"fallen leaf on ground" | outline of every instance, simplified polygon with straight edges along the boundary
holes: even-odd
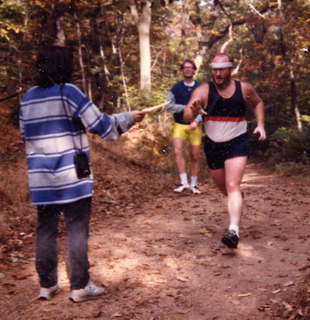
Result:
[[[281,289],[279,289],[272,291],[273,294],[277,294],[277,293],[281,292]]]
[[[190,281],[186,278],[181,276],[177,276],[176,279],[180,281],[185,282]]]
[[[244,293],[242,294],[238,294],[238,297],[245,297],[253,295],[250,293]]]
[[[295,285],[294,284],[294,282],[292,281],[291,281],[284,283],[283,286],[287,287]]]

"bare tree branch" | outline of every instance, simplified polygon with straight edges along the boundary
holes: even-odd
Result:
[[[242,48],[239,50],[240,54],[240,58],[237,65],[232,72],[232,75],[237,75],[239,72],[241,65],[243,61],[243,50]]]
[[[251,11],[258,15],[262,18],[265,19],[264,15],[259,12],[254,6],[252,3],[252,0],[245,1],[245,3],[250,7]]]
[[[134,19],[135,24],[138,24],[139,22],[139,16],[137,8],[134,0],[130,0],[129,3],[130,10],[132,15]]]
[[[229,36],[229,39],[226,41],[225,42],[221,47],[220,50],[221,53],[224,53],[226,49],[231,42],[233,42],[233,27],[232,23],[230,23],[228,32]]]

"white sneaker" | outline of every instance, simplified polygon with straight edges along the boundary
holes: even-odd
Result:
[[[191,189],[192,193],[197,194],[201,194],[201,192],[198,188],[197,186],[191,186]]]
[[[174,189],[174,192],[180,193],[187,189],[189,189],[189,186],[187,185],[182,185],[181,183],[181,185]]]
[[[48,288],[44,288],[42,287],[41,286],[38,298],[38,300],[49,300],[55,295],[59,292],[60,289],[58,285],[53,286]]]
[[[103,287],[98,286],[96,285],[91,281],[89,281],[87,285],[84,288],[80,289],[72,290],[69,298],[71,301],[76,303],[92,299],[101,295],[105,293],[106,291],[107,290]]]

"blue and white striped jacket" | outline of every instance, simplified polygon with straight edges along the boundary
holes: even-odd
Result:
[[[88,139],[84,129],[89,132],[100,135],[103,139],[112,140],[116,139],[133,125],[134,121],[132,114],[126,112],[109,116],[100,112],[90,99],[76,86],[72,84],[65,84],[62,91],[59,84],[48,88],[34,87],[28,90],[22,98],[20,112],[20,127],[22,136],[25,142],[28,171],[28,181],[33,205],[63,204],[73,202],[93,195],[93,175],[81,179],[77,177],[74,165],[74,156],[77,148],[81,148],[89,155],[89,148]],[[81,121],[71,121],[75,119]]]

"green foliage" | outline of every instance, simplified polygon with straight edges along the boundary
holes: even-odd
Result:
[[[0,2],[0,93],[9,94],[14,93],[16,85],[20,77],[20,71],[19,69],[21,61],[19,58],[18,46],[23,34],[26,30],[23,20],[24,20],[25,9],[20,1],[5,0]],[[14,59],[14,64],[11,60]]]
[[[139,150],[139,152],[134,153],[134,157],[138,162],[151,167],[153,169],[167,172],[171,172],[175,170],[175,166],[171,135],[171,130],[173,123],[169,115],[163,112],[155,114],[147,115],[142,123],[138,125],[139,130],[138,137],[135,142],[134,150]]]
[[[172,78],[163,78],[161,82],[154,84],[155,88],[152,90],[151,95],[145,92],[141,92],[138,88],[134,86],[130,86],[128,89],[129,99],[128,99],[130,106],[134,109],[141,109],[166,102],[167,100],[167,95],[168,91],[177,80]],[[123,95],[123,104],[125,104],[125,95]]]
[[[282,2],[281,10],[277,1],[251,0],[252,10],[248,1],[227,0],[217,1],[170,1],[152,0],[151,50],[152,56],[152,92],[148,94],[139,91],[139,44],[137,31],[127,4],[123,1],[103,0],[75,1],[75,10],[70,0],[59,1],[29,0],[19,1],[5,0],[0,2],[0,93],[9,94],[14,93],[19,86],[28,87],[33,84],[33,76],[32,67],[38,48],[43,45],[53,43],[57,18],[62,17],[62,25],[66,38],[66,44],[75,50],[75,62],[74,83],[81,85],[82,75],[78,53],[82,49],[85,76],[89,94],[102,111],[110,113],[128,110],[140,109],[165,102],[167,93],[173,84],[181,78],[179,65],[186,57],[195,60],[203,59],[197,79],[203,82],[211,77],[208,66],[210,56],[220,48],[228,39],[228,25],[233,24],[232,40],[225,51],[235,56],[235,63],[242,62],[237,78],[251,82],[262,97],[266,105],[266,128],[271,143],[258,143],[255,136],[251,142],[256,153],[262,156],[266,155],[275,161],[298,161],[306,163],[309,157],[309,144],[306,137],[309,133],[310,101],[309,62],[309,38],[306,33],[309,21],[309,2],[303,0]],[[296,125],[292,95],[292,82],[296,87],[296,105],[299,109],[305,128],[303,134],[290,129]],[[155,112],[148,115],[148,121],[154,121],[156,127],[161,126],[161,112]],[[74,9],[77,15],[81,29],[81,40],[77,35],[77,22],[74,17]],[[157,141],[165,141],[164,136]],[[19,104],[15,100],[12,105]]]
[[[9,41],[14,40],[15,35],[20,33],[25,32],[25,27],[20,22],[23,18],[25,11],[23,6],[21,2],[19,1],[6,0],[0,2],[0,18],[1,16],[0,25],[0,41]]]
[[[306,165],[302,163],[290,161],[288,162],[281,162],[277,164],[275,164],[275,169],[278,174],[288,176],[295,176],[308,175],[310,174],[309,165]]]
[[[306,126],[302,132],[300,132],[295,129],[283,127],[279,128],[270,138],[270,145],[267,154],[271,162],[277,164],[284,162],[304,163],[305,165],[310,164],[310,126]]]
[[[309,127],[310,125],[310,115],[302,115],[301,118],[301,120],[305,122]]]

